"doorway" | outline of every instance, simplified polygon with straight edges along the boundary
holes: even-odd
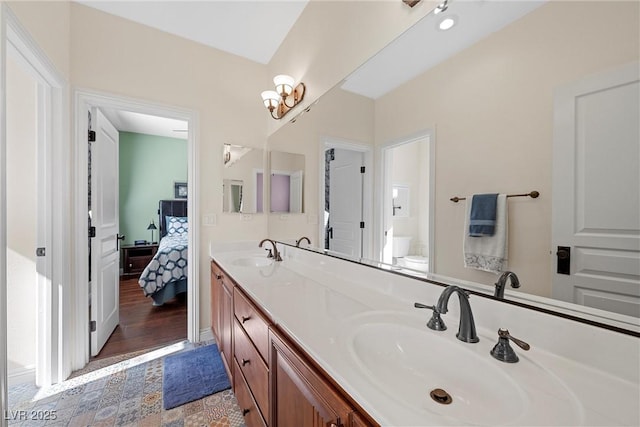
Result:
[[[363,144],[327,138],[322,145],[320,176],[320,211],[319,235],[325,249],[342,254],[355,259],[366,258],[371,258],[372,224],[372,175],[371,171],[372,155],[370,146]]]
[[[91,135],[88,145],[89,217],[91,234],[89,238],[90,252],[89,263],[91,296],[89,308],[92,325],[90,350],[92,358],[97,359],[143,350],[184,340],[187,335],[187,315],[185,287],[187,257],[182,258],[187,238],[178,236],[162,240],[167,206],[164,201],[182,197],[183,183],[187,183],[187,146],[188,122],[116,109],[93,108],[88,113]],[[156,277],[152,281],[155,292],[149,296],[148,286],[142,287],[138,279],[147,279],[159,269],[164,269],[173,266],[171,279]],[[184,198],[173,201],[169,204],[176,207],[170,214],[175,216],[186,214],[187,192]],[[181,263],[166,264],[168,256],[180,258]],[[155,259],[160,265],[151,264]]]
[[[385,263],[407,269],[424,273],[433,271],[434,212],[433,208],[435,172],[435,152],[432,131],[428,131],[388,143],[381,148],[382,182],[382,203],[381,207],[382,227],[380,235],[380,260]]]
[[[0,366],[9,367],[10,372],[2,368],[0,375],[0,406],[8,408],[8,382],[44,386],[60,381],[65,375],[64,345],[70,320],[61,315],[67,307],[69,254],[66,250],[69,212],[67,201],[67,183],[68,159],[63,153],[69,152],[64,134],[67,106],[63,93],[67,90],[64,81],[4,2],[0,7],[0,70],[1,80],[0,148],[0,306]],[[6,425],[6,417],[1,417],[0,425]]]
[[[178,109],[112,95],[78,90],[75,94],[76,106],[75,117],[76,137],[75,141],[76,147],[75,169],[77,178],[75,187],[76,203],[74,203],[75,214],[79,224],[83,223],[87,226],[79,225],[79,229],[88,229],[86,196],[89,188],[87,175],[88,161],[86,154],[86,133],[89,125],[87,111],[97,107],[104,111],[112,110],[123,111],[184,121],[187,125],[187,183],[179,183],[181,192],[186,187],[188,195],[197,195],[198,187],[196,140],[197,128],[197,115],[194,111]],[[188,234],[188,247],[192,249],[187,268],[187,339],[191,341],[200,340],[199,319],[199,282],[198,229],[195,213],[197,209],[197,197],[187,197],[186,202],[189,227]],[[75,353],[74,369],[81,369],[89,360],[89,314],[86,306],[89,299],[89,287],[79,286],[75,301],[76,314],[79,319],[75,327],[79,338],[74,349]],[[88,246],[86,242],[87,236],[79,232],[76,238],[75,255],[77,259],[89,259]],[[79,262],[74,271],[79,284],[88,277],[88,264]],[[149,222],[152,218],[145,218]]]

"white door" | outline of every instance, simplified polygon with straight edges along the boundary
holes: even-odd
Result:
[[[635,63],[611,71],[580,80],[558,90],[555,97],[553,187],[553,251],[559,246],[570,247],[569,274],[558,274],[554,262],[553,279],[553,298],[640,318],[640,82],[640,67]]]
[[[360,226],[363,216],[362,205],[363,174],[361,170],[363,163],[363,153],[349,150],[334,148],[334,158],[330,163],[330,204],[329,225],[330,229],[329,238],[329,249],[341,253],[354,257],[361,257],[363,232]]]
[[[392,178],[393,168],[393,148],[383,149],[384,174],[383,177],[383,225],[382,248],[382,262],[389,264],[393,264],[393,239],[394,235],[393,222],[393,182]]]
[[[91,319],[95,324],[95,331],[91,331],[91,354],[94,356],[98,354],[119,322],[119,240],[118,175],[118,151],[119,137],[118,132],[98,108],[93,108],[91,112],[92,126],[97,138],[92,144],[91,157],[91,189],[92,225],[95,229],[95,237],[91,239]]]
[[[303,170],[293,172],[290,176],[290,213],[302,213],[303,195]]]

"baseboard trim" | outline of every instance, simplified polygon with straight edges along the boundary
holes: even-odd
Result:
[[[34,366],[27,366],[14,369],[8,372],[7,379],[8,377],[8,386],[11,387],[11,386],[30,382],[35,384],[36,380],[36,371]]]
[[[201,329],[199,335],[199,341],[206,341],[215,340],[214,336],[212,332],[211,328],[204,328],[206,329]]]

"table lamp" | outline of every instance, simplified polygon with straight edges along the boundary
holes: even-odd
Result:
[[[154,230],[157,230],[157,228],[153,220],[151,220],[151,222],[147,228],[147,230],[151,230],[151,242],[152,244],[155,243],[154,240]]]

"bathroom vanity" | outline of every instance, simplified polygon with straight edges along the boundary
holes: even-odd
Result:
[[[441,316],[448,329],[436,332],[426,326],[432,311],[414,308],[414,302],[434,306],[447,284],[431,283],[285,245],[278,245],[283,262],[270,260],[255,241],[211,245],[213,329],[248,426],[326,426],[521,425],[639,425],[640,341],[634,334],[627,334],[508,304],[473,294],[469,297],[479,341],[471,344],[456,338],[460,315],[457,297],[449,302],[449,311]],[[531,344],[529,352],[513,346],[519,359],[518,363],[504,363],[490,356],[500,328]],[[450,398],[450,403],[437,393],[439,388]]]

